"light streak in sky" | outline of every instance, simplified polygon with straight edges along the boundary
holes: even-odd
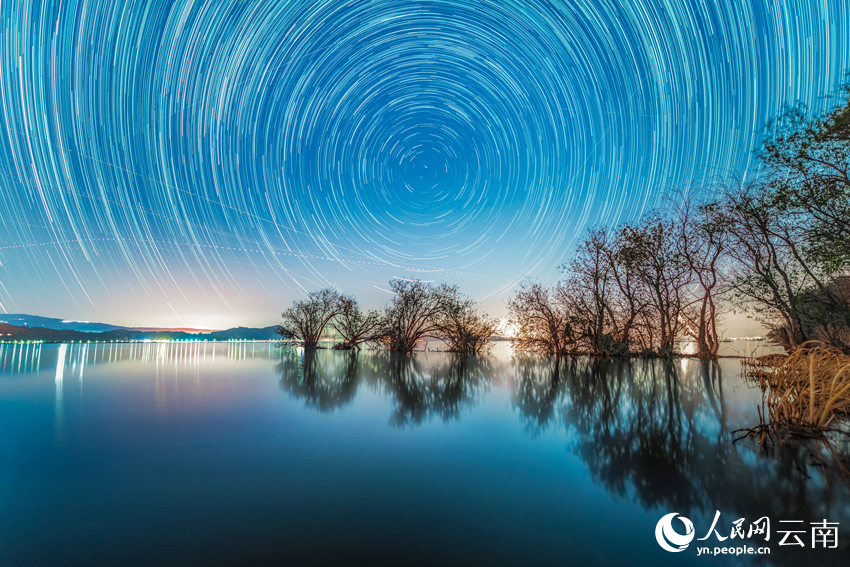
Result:
[[[1,4],[3,33],[0,42],[0,304],[3,310],[140,325],[223,326],[273,323],[280,310],[306,290],[332,283],[374,305],[384,303],[386,282],[393,277],[447,280],[500,315],[506,294],[523,276],[552,281],[574,242],[592,224],[618,225],[661,203],[668,188],[754,169],[762,125],[786,104],[800,100],[822,108],[850,68],[850,0],[824,2],[623,0],[567,1],[383,1],[105,2],[15,0]]]

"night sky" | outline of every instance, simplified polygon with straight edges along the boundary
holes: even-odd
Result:
[[[3,1],[0,43],[0,220],[0,304],[4,311],[136,325],[221,327],[274,325],[282,309],[309,290],[333,284],[372,307],[388,300],[387,281],[394,277],[450,282],[500,316],[513,287],[524,277],[553,282],[574,243],[592,225],[617,226],[664,202],[670,188],[722,177],[752,175],[764,122],[797,99],[823,109],[850,67],[850,0],[802,1],[757,0],[417,1],[90,1],[35,2]]]

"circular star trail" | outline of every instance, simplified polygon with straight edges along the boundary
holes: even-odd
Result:
[[[280,309],[305,291],[331,283],[375,306],[386,300],[387,279],[400,277],[452,282],[499,315],[507,292],[523,277],[551,280],[573,244],[590,226],[630,221],[661,202],[666,191],[700,179],[744,174],[758,165],[753,157],[764,123],[786,104],[801,100],[820,109],[850,66],[850,2],[696,1],[429,1],[57,2],[2,3],[0,171],[0,303],[4,310],[131,323],[205,325],[268,324]]]

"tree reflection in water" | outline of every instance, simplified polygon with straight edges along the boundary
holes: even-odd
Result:
[[[381,351],[375,352],[356,352],[308,351],[301,354],[295,352],[283,353],[281,361],[277,366],[281,387],[297,399],[303,399],[308,407],[323,412],[331,412],[350,403],[354,398],[361,380],[373,389],[391,397],[396,405],[389,423],[396,427],[414,426],[436,417],[446,421],[459,419],[463,409],[472,407],[488,389],[492,371],[491,360],[487,357],[450,353],[437,353],[428,358]]]
[[[706,531],[716,510],[722,511],[720,526],[729,533],[733,521],[743,517],[749,522],[766,515],[773,520],[802,520],[807,524],[825,519],[847,525],[850,521],[848,484],[835,460],[824,459],[823,451],[814,446],[784,446],[774,459],[757,455],[754,445],[734,445],[727,424],[727,410],[722,388],[723,380],[718,363],[689,361],[683,371],[679,361],[659,360],[540,359],[516,358],[514,364],[513,402],[532,434],[538,434],[549,426],[564,427],[571,438],[570,449],[584,462],[591,475],[612,494],[638,501],[643,507],[702,519]],[[770,561],[790,564],[801,559],[814,560],[823,552],[825,559],[835,560],[836,550],[805,550],[776,553]],[[712,536],[710,546],[720,545]],[[848,544],[838,541],[845,552]]]
[[[623,495],[631,488],[636,498],[648,506],[664,504],[678,510],[689,510],[698,502],[704,503],[707,487],[717,485],[715,475],[727,464],[731,448],[722,418],[722,405],[708,402],[720,380],[710,381],[708,390],[692,373],[681,375],[674,361],[593,361],[572,362],[565,378],[569,401],[561,409],[561,420],[578,434],[574,452],[586,462],[592,474],[612,492]]]
[[[478,403],[494,384],[504,384],[529,435],[538,436],[551,429],[566,436],[568,449],[582,461],[592,477],[613,495],[635,501],[643,507],[660,513],[676,512],[691,518],[700,531],[708,528],[716,510],[722,513],[719,529],[731,530],[732,522],[743,517],[747,523],[767,515],[774,523],[773,546],[780,520],[829,521],[850,525],[850,490],[836,463],[823,458],[823,451],[811,446],[782,446],[773,458],[760,455],[758,446],[746,443],[732,444],[732,420],[723,388],[724,378],[717,362],[669,360],[613,360],[516,356],[506,359],[439,353],[405,355],[383,352],[341,353],[328,351],[284,355],[278,366],[281,388],[320,412],[331,412],[352,402],[361,382],[373,391],[391,397],[394,407],[388,423],[395,427],[415,426],[438,416],[443,421],[455,420]],[[808,547],[798,553],[784,548],[770,557],[773,563],[817,560],[819,552]],[[844,553],[846,538],[838,540]],[[712,536],[708,545],[720,545]]]
[[[396,407],[390,419],[390,424],[397,427],[413,426],[437,416],[445,422],[459,419],[463,409],[471,408],[489,388],[490,358],[453,353],[442,353],[432,357],[429,364],[424,364],[415,356],[407,356],[396,353],[385,353],[386,371],[380,386],[394,398]]]
[[[513,379],[509,382],[511,386],[511,394],[514,407],[518,409],[523,420],[527,431],[534,436],[538,434],[554,421],[556,403],[562,400],[562,394],[561,371],[565,361],[560,357],[540,357],[533,355],[519,354],[513,360]]]
[[[307,407],[323,412],[331,412],[348,404],[353,400],[357,391],[360,376],[359,371],[360,361],[354,351],[349,351],[336,356],[326,356],[327,353],[314,351],[305,351],[300,354],[296,351],[283,352],[281,360],[275,367],[280,377],[280,386],[295,398],[304,400]]]

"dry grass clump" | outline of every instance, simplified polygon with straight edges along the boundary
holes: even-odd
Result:
[[[834,418],[850,415],[850,357],[839,350],[816,343],[806,343],[789,355],[770,355],[744,361],[745,376],[758,380],[763,394],[760,421],[776,429],[788,426],[810,429],[826,429]]]

